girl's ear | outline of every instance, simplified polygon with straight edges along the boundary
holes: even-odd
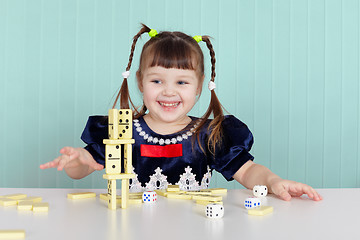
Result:
[[[203,82],[204,82],[205,75],[203,75],[200,79],[199,85],[197,89],[197,95],[200,96],[202,91]]]
[[[136,75],[138,87],[141,93],[143,93],[143,86],[141,77],[141,73],[138,71],[137,70]]]

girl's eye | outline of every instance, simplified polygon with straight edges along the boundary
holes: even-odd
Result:
[[[179,86],[180,85],[184,85],[188,83],[185,81],[178,81]]]
[[[156,79],[154,80],[150,81],[156,84],[162,83],[161,82],[161,81]]]

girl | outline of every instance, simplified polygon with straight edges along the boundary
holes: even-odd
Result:
[[[134,37],[128,65],[124,74],[124,80],[114,105],[120,97],[120,108],[128,109],[131,105],[135,113],[133,126],[135,143],[133,147],[133,165],[136,178],[131,180],[130,189],[134,191],[139,191],[166,188],[168,184],[175,184],[186,190],[196,190],[208,187],[213,169],[217,170],[229,181],[235,179],[244,186],[251,189],[256,185],[267,185],[270,192],[287,201],[292,197],[307,194],[309,198],[317,201],[323,199],[313,188],[305,184],[282,179],[263,166],[253,163],[254,158],[249,152],[253,143],[253,137],[246,125],[233,116],[224,116],[221,105],[215,93],[215,54],[208,36],[200,36],[192,37],[180,32],[162,32],[158,34],[153,30],[144,25]],[[104,166],[104,154],[105,150],[102,140],[107,138],[107,118],[102,116],[91,116],[82,135],[82,140],[88,145],[84,148],[65,147],[60,150],[61,156],[50,162],[40,165],[41,169],[51,168],[64,169],[69,176],[76,179],[82,178],[97,170],[102,170]],[[142,49],[139,68],[136,74],[138,87],[143,95],[143,105],[138,112],[131,101],[128,90],[127,81],[137,40],[144,33],[148,33],[151,37]],[[202,91],[202,87],[204,79],[204,59],[202,51],[199,45],[200,41],[205,42],[211,57],[211,79],[209,83],[209,89],[211,93],[211,100],[207,111],[202,118],[191,117],[187,115],[195,104]],[[208,120],[211,115],[215,118]]]

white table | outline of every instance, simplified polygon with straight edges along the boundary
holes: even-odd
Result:
[[[358,202],[360,198],[360,189],[318,189],[319,193],[324,197],[324,201],[316,202],[310,200],[305,197],[292,199],[289,203],[270,195],[267,198],[267,205],[274,206],[274,213],[261,217],[248,215],[243,205],[244,199],[252,194],[250,190],[230,190],[224,198],[225,215],[222,219],[214,220],[206,218],[204,214],[205,206],[198,205],[190,200],[169,199],[159,196],[157,203],[151,204],[131,205],[126,209],[109,210],[105,201],[99,199],[99,197],[91,199],[75,200],[67,199],[67,193],[86,191],[92,191],[98,194],[105,193],[106,189],[26,189],[0,188],[0,195],[19,193],[25,193],[31,196],[42,196],[44,202],[49,202],[50,208],[49,213],[20,212],[14,206],[6,207],[0,206],[0,229],[25,229],[27,240],[58,239],[64,240],[79,239],[83,240],[94,239],[102,240],[123,239],[200,239],[289,239],[360,239],[358,214],[360,213],[360,206]]]

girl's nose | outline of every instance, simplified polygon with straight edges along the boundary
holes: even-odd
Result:
[[[176,92],[174,88],[170,86],[165,86],[163,90],[163,95],[166,96],[172,96],[176,95]]]

